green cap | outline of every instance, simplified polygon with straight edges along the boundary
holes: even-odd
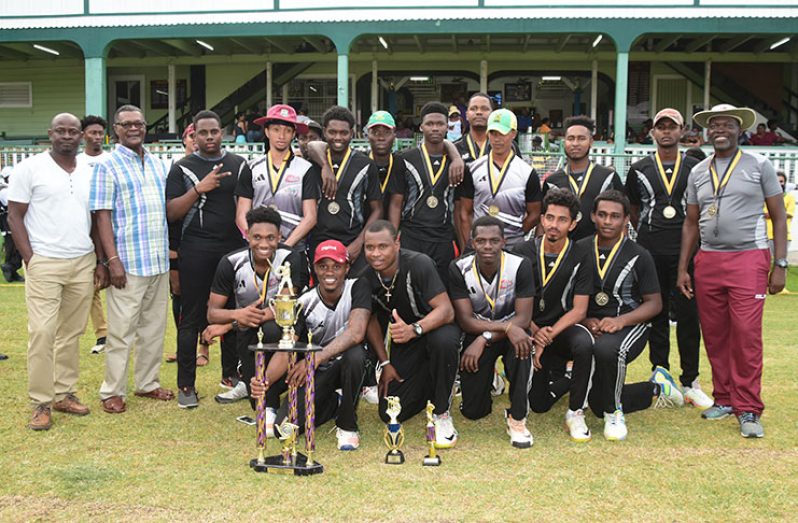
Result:
[[[383,126],[387,127],[391,129],[395,129],[396,125],[393,116],[389,112],[385,111],[375,111],[370,117],[368,121],[366,126],[366,130],[374,126]]]
[[[497,131],[504,135],[508,134],[512,131],[517,131],[517,119],[514,113],[507,109],[499,109],[490,113],[488,120],[488,124],[487,131]]]

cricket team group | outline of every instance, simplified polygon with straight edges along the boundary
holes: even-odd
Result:
[[[736,416],[742,437],[761,438],[762,317],[766,294],[783,290],[787,265],[786,216],[779,177],[766,157],[738,148],[738,136],[755,121],[753,110],[723,104],[691,116],[705,130],[713,151],[703,161],[678,149],[686,120],[676,109],[662,109],[654,118],[655,153],[632,164],[625,176],[590,159],[595,122],[582,115],[564,121],[564,165],[543,179],[518,151],[516,115],[505,109],[494,110],[489,96],[476,92],[467,103],[468,132],[457,142],[446,141],[448,108],[439,102],[426,103],[420,113],[423,140],[418,147],[395,152],[395,119],[385,110],[372,113],[365,128],[371,152],[352,149],[356,119],[347,107],[330,107],[317,124],[287,105],[275,105],[258,121],[266,135],[266,154],[247,160],[223,149],[223,124],[215,112],[200,111],[184,134],[187,155],[167,165],[144,147],[147,124],[141,109],[125,104],[113,114],[114,149],[104,152],[101,138],[111,131],[102,118],[56,114],[48,131],[52,149],[18,163],[10,177],[9,223],[26,268],[30,429],[49,430],[55,412],[85,416],[90,410],[77,396],[79,345],[95,295],[106,288],[107,313],[104,380],[98,393],[103,411],[117,415],[127,411],[128,367],[133,366],[134,395],[193,409],[200,404],[196,384],[198,343],[219,343],[224,392],[215,397],[222,404],[265,396],[267,435],[273,437],[287,414],[286,389],[293,384],[305,395],[305,360],[290,368],[287,352],[268,353],[264,379],[256,378],[253,344],[278,342],[282,334],[269,304],[279,292],[295,294],[301,306],[295,330],[298,339],[320,345],[315,376],[316,425],[334,422],[339,450],[356,450],[360,444],[357,408],[361,400],[379,403],[379,416],[387,422],[386,397],[399,397],[402,422],[434,404],[435,446],[450,449],[459,441],[452,401],[459,395],[460,429],[490,414],[497,394],[509,395],[504,428],[516,449],[533,446],[531,428],[550,419],[528,413],[545,413],[567,394],[566,432],[575,442],[587,442],[601,420],[605,439],[619,442],[628,436],[626,415],[652,407],[698,406],[707,421]],[[171,288],[177,334],[177,395],[160,383]],[[627,368],[648,346],[652,373],[648,381],[627,384]],[[712,398],[699,385],[699,352],[702,335],[712,373]],[[677,382],[669,369],[671,316],[674,320],[681,372]],[[294,289],[279,289],[282,271],[290,274]],[[766,213],[772,223],[772,241],[767,238]]]

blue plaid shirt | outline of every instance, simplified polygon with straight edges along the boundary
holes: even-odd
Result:
[[[111,210],[115,241],[119,257],[128,273],[143,277],[161,274],[169,271],[168,256],[168,234],[166,212],[165,189],[167,170],[160,160],[146,151],[143,159],[131,149],[118,145],[108,158],[94,166],[89,202],[91,211]]]

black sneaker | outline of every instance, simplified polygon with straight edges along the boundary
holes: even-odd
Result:
[[[104,352],[106,344],[106,337],[101,337],[96,340],[96,343],[94,347],[92,347],[91,352],[93,354],[98,354]]]

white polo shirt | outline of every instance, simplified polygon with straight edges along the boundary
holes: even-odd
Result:
[[[33,252],[41,256],[66,259],[79,257],[92,252],[94,248],[90,235],[91,227],[91,217],[89,205],[91,170],[85,162],[77,162],[76,168],[71,174],[62,169],[52,158],[49,151],[25,159],[15,167],[11,175],[8,196],[9,201],[28,204],[24,222]]]

